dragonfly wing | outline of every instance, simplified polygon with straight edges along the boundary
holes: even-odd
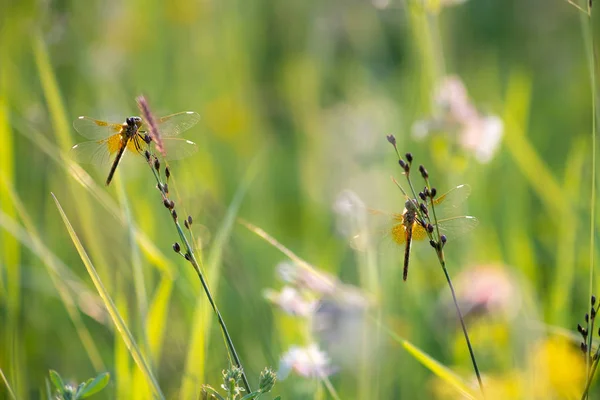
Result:
[[[122,124],[112,123],[98,120],[83,116],[81,116],[72,123],[76,131],[83,136],[89,139],[95,140],[100,139],[104,139],[115,134],[120,132],[122,128]]]
[[[69,153],[70,157],[75,161],[79,163],[102,165],[108,164],[111,157],[111,153],[108,146],[107,141],[90,141],[77,144],[72,147]]]
[[[471,188],[468,184],[464,184],[458,186],[439,196],[435,198],[433,202],[437,213],[442,214],[455,214],[457,210],[459,210],[462,203],[468,198],[471,193]]]
[[[469,232],[475,228],[479,223],[478,219],[472,216],[457,216],[455,217],[447,218],[438,221],[439,228],[442,233],[447,235],[458,236]]]
[[[176,136],[196,125],[200,118],[200,114],[190,111],[173,114],[160,118],[157,122],[159,133],[162,137],[171,137]],[[143,128],[147,130],[147,127]]]
[[[166,153],[166,160],[178,160],[192,155],[198,151],[198,147],[196,143],[182,138],[165,138],[163,141],[163,146]]]

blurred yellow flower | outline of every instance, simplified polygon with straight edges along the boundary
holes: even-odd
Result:
[[[531,374],[534,378],[533,383],[533,388],[536,398],[558,398],[562,399],[571,398],[579,398],[585,385],[585,368],[584,359],[580,351],[573,343],[561,338],[547,338],[536,345],[531,355],[530,366]]]

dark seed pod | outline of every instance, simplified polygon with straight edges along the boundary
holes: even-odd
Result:
[[[437,193],[437,189],[434,187],[432,187],[430,191],[430,196],[432,199],[435,198],[435,197]]]
[[[406,169],[407,165],[405,161],[401,159],[399,159],[399,166],[400,164],[401,168]]]
[[[170,193],[169,192],[168,185],[167,183],[163,183],[162,186],[163,192],[166,194]]]
[[[426,228],[429,233],[431,233],[435,230],[434,229],[433,225],[429,223],[428,225],[427,223],[427,228]]]
[[[156,156],[154,159],[154,167],[158,172],[160,169],[160,162],[158,158]]]
[[[187,221],[190,226],[192,225],[193,220],[191,215],[188,215]]]
[[[147,161],[150,161],[151,156],[149,151],[147,150],[145,150],[144,155]]]
[[[585,319],[584,317],[586,323],[590,322],[589,321],[589,314],[586,313],[585,315]]]
[[[184,221],[184,225],[186,229],[189,229],[190,227],[188,223],[188,221],[186,218]]]
[[[173,209],[175,206],[175,204],[173,200],[170,200],[170,207],[168,208]]]
[[[410,153],[406,153],[405,156],[408,162],[408,163],[412,163],[413,159],[413,157],[411,153],[409,152]]]
[[[167,179],[169,179],[171,175],[169,167],[167,166],[165,169],[165,175]]]
[[[177,221],[177,215],[176,210],[173,209],[171,212],[173,220],[176,221]]]
[[[591,297],[591,305],[594,306],[596,302],[596,298],[593,294]]]
[[[594,320],[596,315],[596,311],[592,306],[590,314],[591,315],[591,319]]]
[[[428,210],[425,204],[424,203],[420,203],[419,206],[420,209],[423,214],[428,215]]]
[[[582,352],[585,354],[587,353],[587,344],[583,342],[582,342],[580,346]]]
[[[181,249],[180,244],[177,242],[176,241],[173,245],[173,249],[176,253],[180,253]]]
[[[419,170],[421,174],[424,179],[428,179],[428,173],[424,166],[422,165],[420,165],[419,168]]]
[[[440,239],[442,244],[446,244],[447,240],[447,239],[446,235],[441,235]]]
[[[163,205],[168,209],[171,209],[172,208],[170,203],[171,203],[169,199],[165,198],[163,201]]]
[[[394,146],[396,146],[396,139],[394,135],[392,134],[388,135],[387,134],[387,139],[389,143],[390,143]]]
[[[431,241],[429,242],[432,247],[436,249],[438,248],[437,244],[438,243],[433,240],[429,240]]]
[[[185,259],[189,261],[191,261],[191,255],[188,253],[185,254]]]
[[[423,192],[419,192],[418,194],[419,198],[423,201],[425,201],[426,197],[424,193]]]

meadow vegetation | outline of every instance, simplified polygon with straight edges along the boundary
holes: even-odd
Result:
[[[599,215],[597,190],[598,30],[592,0],[496,1],[471,0],[193,1],[0,1],[0,398],[121,399],[575,399],[596,398],[600,393],[595,377],[600,355],[598,244]],[[71,124],[80,115],[121,123],[134,114],[148,121],[179,111],[196,111],[202,119],[183,135],[198,146],[196,154],[173,162],[152,147],[125,157],[109,187],[104,184],[110,166],[96,167],[74,162],[68,150],[82,140]],[[413,232],[409,270],[405,270],[406,209],[422,228]],[[440,223],[451,215],[465,217],[467,224]],[[159,144],[160,128],[150,124],[149,137]]]

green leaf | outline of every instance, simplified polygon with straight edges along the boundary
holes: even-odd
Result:
[[[219,400],[225,400],[217,391],[210,386],[206,385],[205,384],[202,388],[202,390],[206,392],[207,394],[211,396],[212,397],[205,397],[209,399],[214,397],[215,398]]]
[[[87,381],[84,388],[79,394],[82,399],[90,396],[97,393],[103,389],[109,383],[110,377],[109,373],[105,372],[100,374],[92,380],[91,379]]]
[[[50,378],[56,390],[60,392],[62,395],[64,392],[64,383],[61,377],[57,371],[53,370],[49,370]]]
[[[244,396],[241,400],[247,400],[258,399],[262,392],[258,391],[257,391],[250,393]]]

